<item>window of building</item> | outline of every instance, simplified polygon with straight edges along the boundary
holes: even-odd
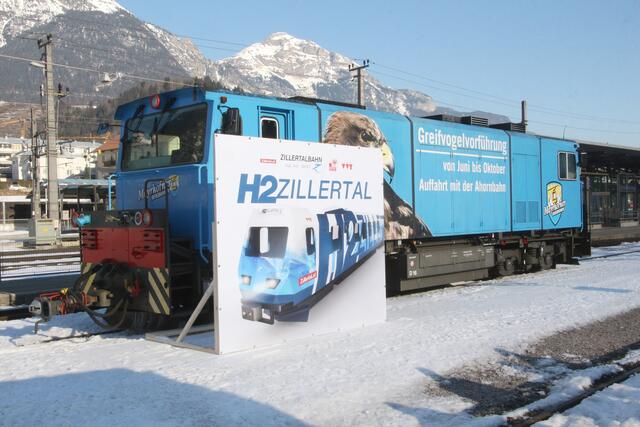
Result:
[[[576,169],[576,157],[574,153],[560,152],[558,155],[558,164],[559,170],[558,175],[560,179],[567,180],[576,180],[577,176]]]

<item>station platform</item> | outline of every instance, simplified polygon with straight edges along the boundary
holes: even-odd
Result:
[[[604,246],[617,244],[621,242],[640,241],[640,226],[631,226],[627,227],[606,227],[591,230],[591,242],[592,246]]]

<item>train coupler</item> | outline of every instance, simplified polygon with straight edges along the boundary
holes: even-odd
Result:
[[[38,332],[39,323],[47,322],[57,315],[63,315],[72,313],[83,310],[83,307],[87,305],[89,297],[83,293],[71,293],[67,287],[59,291],[44,293],[34,299],[29,306],[29,311],[32,315],[40,317],[35,324],[34,334]]]

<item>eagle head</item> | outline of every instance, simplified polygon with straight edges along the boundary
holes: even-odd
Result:
[[[394,161],[392,152],[384,135],[374,120],[362,114],[345,111],[340,111],[332,114],[328,119],[325,131],[323,142],[331,144],[380,148],[382,152],[384,169],[392,178],[394,174]]]

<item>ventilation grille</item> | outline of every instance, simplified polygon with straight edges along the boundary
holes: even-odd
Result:
[[[460,117],[444,114],[438,114],[440,115],[425,116],[421,117],[423,118],[442,121],[456,123],[461,123],[461,121]]]
[[[517,201],[516,203],[515,216],[515,222],[518,223],[527,223],[526,212],[527,209],[526,202],[521,201]]]
[[[509,122],[507,123],[503,123],[493,124],[489,127],[499,129],[524,133],[526,132],[525,126],[521,123],[513,123]]]
[[[527,223],[535,223],[539,222],[540,217],[539,206],[539,201],[516,201],[515,208],[515,222],[520,224]]]
[[[481,126],[486,127],[489,125],[488,119],[486,118],[471,116],[465,116],[460,119],[461,123],[469,125]]]

